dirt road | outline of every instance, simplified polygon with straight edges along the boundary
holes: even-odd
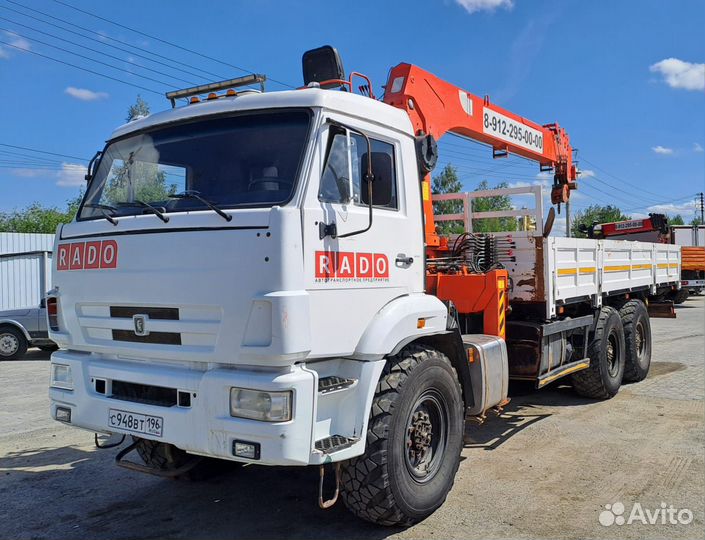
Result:
[[[677,320],[653,319],[654,361],[648,380],[624,387],[612,401],[594,402],[577,397],[568,386],[557,386],[538,392],[516,392],[503,416],[491,418],[484,426],[468,428],[470,440],[453,489],[445,505],[425,522],[406,530],[375,527],[353,518],[340,503],[327,512],[317,509],[317,469],[247,467],[223,472],[218,478],[198,483],[163,480],[114,467],[115,450],[95,450],[91,433],[70,428],[49,419],[47,391],[48,369],[47,355],[33,350],[25,361],[0,363],[0,538],[204,538],[504,538],[703,538],[705,489],[705,424],[704,299],[695,297],[679,307]],[[689,524],[663,524],[658,514],[654,525],[628,520],[638,502],[643,515],[672,505]]]

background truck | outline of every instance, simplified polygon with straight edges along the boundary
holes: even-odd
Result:
[[[518,154],[554,172],[553,204],[567,201],[578,174],[566,131],[556,124],[538,125],[405,63],[391,69],[383,100],[376,100],[370,80],[354,72],[346,78],[336,49],[324,47],[303,54],[304,88],[263,94],[264,76],[254,75],[166,94],[173,104],[184,99],[190,104],[134,121],[117,129],[89,169],[89,183],[76,220],[57,231],[53,290],[49,298],[51,337],[62,345],[51,361],[51,413],[54,419],[97,432],[131,435],[133,441],[115,456],[122,466],[165,476],[183,476],[205,457],[252,464],[320,467],[319,505],[329,507],[340,493],[347,507],[359,517],[382,525],[407,525],[424,519],[443,503],[459,466],[466,418],[482,422],[487,412],[507,404],[509,377],[530,381],[539,388],[566,375],[578,393],[598,400],[614,397],[623,381],[640,381],[648,374],[651,351],[650,321],[643,299],[662,285],[679,283],[680,249],[666,244],[551,238],[552,207],[544,224],[540,192],[534,210],[538,231],[487,235],[473,234],[468,212],[437,218],[467,221],[466,233],[448,238],[437,233],[429,177],[437,158],[436,139],[450,132],[491,145],[494,156]],[[324,497],[324,472],[333,468],[332,498]],[[135,449],[143,463],[128,459]]]
[[[669,225],[667,217],[663,214],[653,213],[646,218],[599,224],[594,224],[590,227],[583,227],[589,238],[605,238],[665,243],[680,246],[682,263],[681,268],[681,287],[669,286],[660,286],[652,297],[654,301],[672,300],[676,305],[684,302],[690,294],[699,294],[705,286],[705,225],[686,226],[682,225]]]

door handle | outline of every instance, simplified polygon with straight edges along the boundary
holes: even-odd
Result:
[[[410,265],[414,262],[414,258],[412,257],[406,257],[405,255],[401,254],[396,257],[395,261],[397,264],[409,266]]]

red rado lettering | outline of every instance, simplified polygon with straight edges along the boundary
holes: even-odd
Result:
[[[387,256],[383,254],[371,253],[339,252],[327,251],[315,251],[315,277],[317,281],[387,281],[389,277],[389,266]]]
[[[57,271],[72,270],[97,269],[111,269],[117,267],[118,253],[118,244],[113,240],[105,240],[103,241],[92,241],[61,244],[58,246],[57,259]]]

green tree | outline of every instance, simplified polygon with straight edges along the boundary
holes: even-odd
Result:
[[[482,233],[506,231],[516,231],[518,227],[517,219],[513,217],[502,217],[499,218],[473,219],[473,231]],[[499,196],[485,197],[473,199],[472,204],[472,213],[483,212],[513,210],[512,202],[510,196]],[[479,184],[475,191],[482,191],[490,189],[501,189],[509,187],[506,182],[502,182],[491,188],[486,180],[482,180]]]
[[[150,113],[150,109],[148,104],[142,98],[138,93],[135,104],[131,105],[128,109],[126,120],[128,122],[132,121],[138,117],[144,116],[148,116]]]
[[[0,213],[0,232],[31,233],[46,233],[51,234],[55,233],[58,225],[72,221],[75,216],[81,201],[83,194],[81,194],[76,197],[67,201],[65,210],[62,210],[57,207],[44,207],[38,202],[33,203],[23,209],[4,213]]]
[[[678,214],[672,217],[668,216],[667,217],[669,226],[670,225],[683,225],[685,224],[683,219],[681,215],[679,214]]]
[[[580,226],[583,225],[588,228],[595,223],[605,223],[622,221],[630,219],[630,216],[625,215],[618,207],[611,205],[604,206],[598,205],[591,205],[586,208],[575,213],[571,225],[571,235],[574,237],[584,238],[588,235],[580,231]]]
[[[704,224],[700,217],[694,217],[692,221],[691,220],[690,225],[696,226]]]
[[[158,165],[154,163],[139,161],[139,155],[129,155],[126,160],[114,160],[110,175],[101,198],[101,204],[116,205],[122,202],[138,200],[147,202],[154,201],[161,201],[176,192],[176,185],[167,186],[165,172],[159,170]],[[141,116],[147,116],[150,112],[149,105],[138,95],[135,103],[128,108],[126,120],[131,121]]]
[[[459,193],[462,189],[462,184],[458,177],[456,168],[451,164],[447,164],[441,172],[432,179],[432,194],[438,194]],[[438,215],[443,214],[463,214],[463,204],[462,200],[453,200],[449,201],[433,202],[434,214]],[[443,235],[456,234],[460,234],[464,232],[464,226],[461,222],[437,221],[436,227],[439,234]]]

